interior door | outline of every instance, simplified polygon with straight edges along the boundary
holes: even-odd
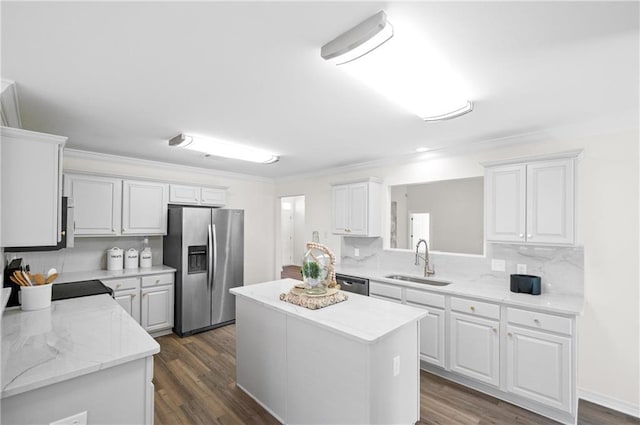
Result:
[[[181,332],[187,332],[209,326],[211,322],[211,290],[208,277],[210,271],[207,267],[201,271],[189,273],[188,266],[188,260],[189,246],[208,246],[208,236],[207,229],[211,222],[211,213],[209,208],[184,208],[182,212],[182,248],[181,299]]]

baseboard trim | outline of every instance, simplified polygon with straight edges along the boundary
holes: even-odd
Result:
[[[636,404],[621,400],[584,389],[578,387],[578,394],[579,398],[602,406],[640,419],[640,404]]]

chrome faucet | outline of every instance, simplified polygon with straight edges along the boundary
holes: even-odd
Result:
[[[416,246],[415,261],[415,265],[419,265],[419,261],[422,257],[425,263],[424,274],[425,277],[435,274],[434,270],[430,263],[429,251],[427,241],[424,239],[420,239]],[[423,256],[419,254],[419,247],[422,242],[425,246],[425,255]]]

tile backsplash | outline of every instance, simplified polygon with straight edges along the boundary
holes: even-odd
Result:
[[[516,273],[518,264],[526,264],[527,273],[542,277],[544,292],[562,294],[584,295],[584,247],[566,247],[532,246],[500,244],[487,244],[487,256],[477,256],[431,253],[431,261],[436,273],[435,278],[439,274],[451,279],[456,278],[474,280],[485,278],[492,279],[508,279],[509,275]],[[421,261],[419,266],[415,266],[415,255],[412,251],[396,250],[383,250],[383,238],[342,237],[340,263],[345,266],[370,267],[381,270],[422,275],[425,264]],[[505,271],[491,271],[491,259],[504,260],[506,264]],[[354,254],[356,247],[359,252],[357,258]]]
[[[106,251],[113,247],[118,247],[124,250],[134,248],[141,251],[144,237],[127,236],[127,237],[75,238],[75,248],[68,248],[57,251],[25,252],[4,253],[5,260],[9,260],[15,257],[24,259],[24,264],[29,264],[32,271],[37,272],[45,272],[52,267],[57,269],[59,273],[69,272],[99,270],[107,268]],[[163,264],[163,236],[149,236],[149,242],[152,252],[152,263],[154,266]]]

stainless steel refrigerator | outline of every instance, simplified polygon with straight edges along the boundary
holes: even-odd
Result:
[[[235,322],[235,301],[228,289],[243,285],[244,241],[244,210],[238,210],[177,206],[169,205],[167,234],[164,238],[163,249],[164,264],[176,268],[175,305],[174,332],[181,336],[192,334]]]

